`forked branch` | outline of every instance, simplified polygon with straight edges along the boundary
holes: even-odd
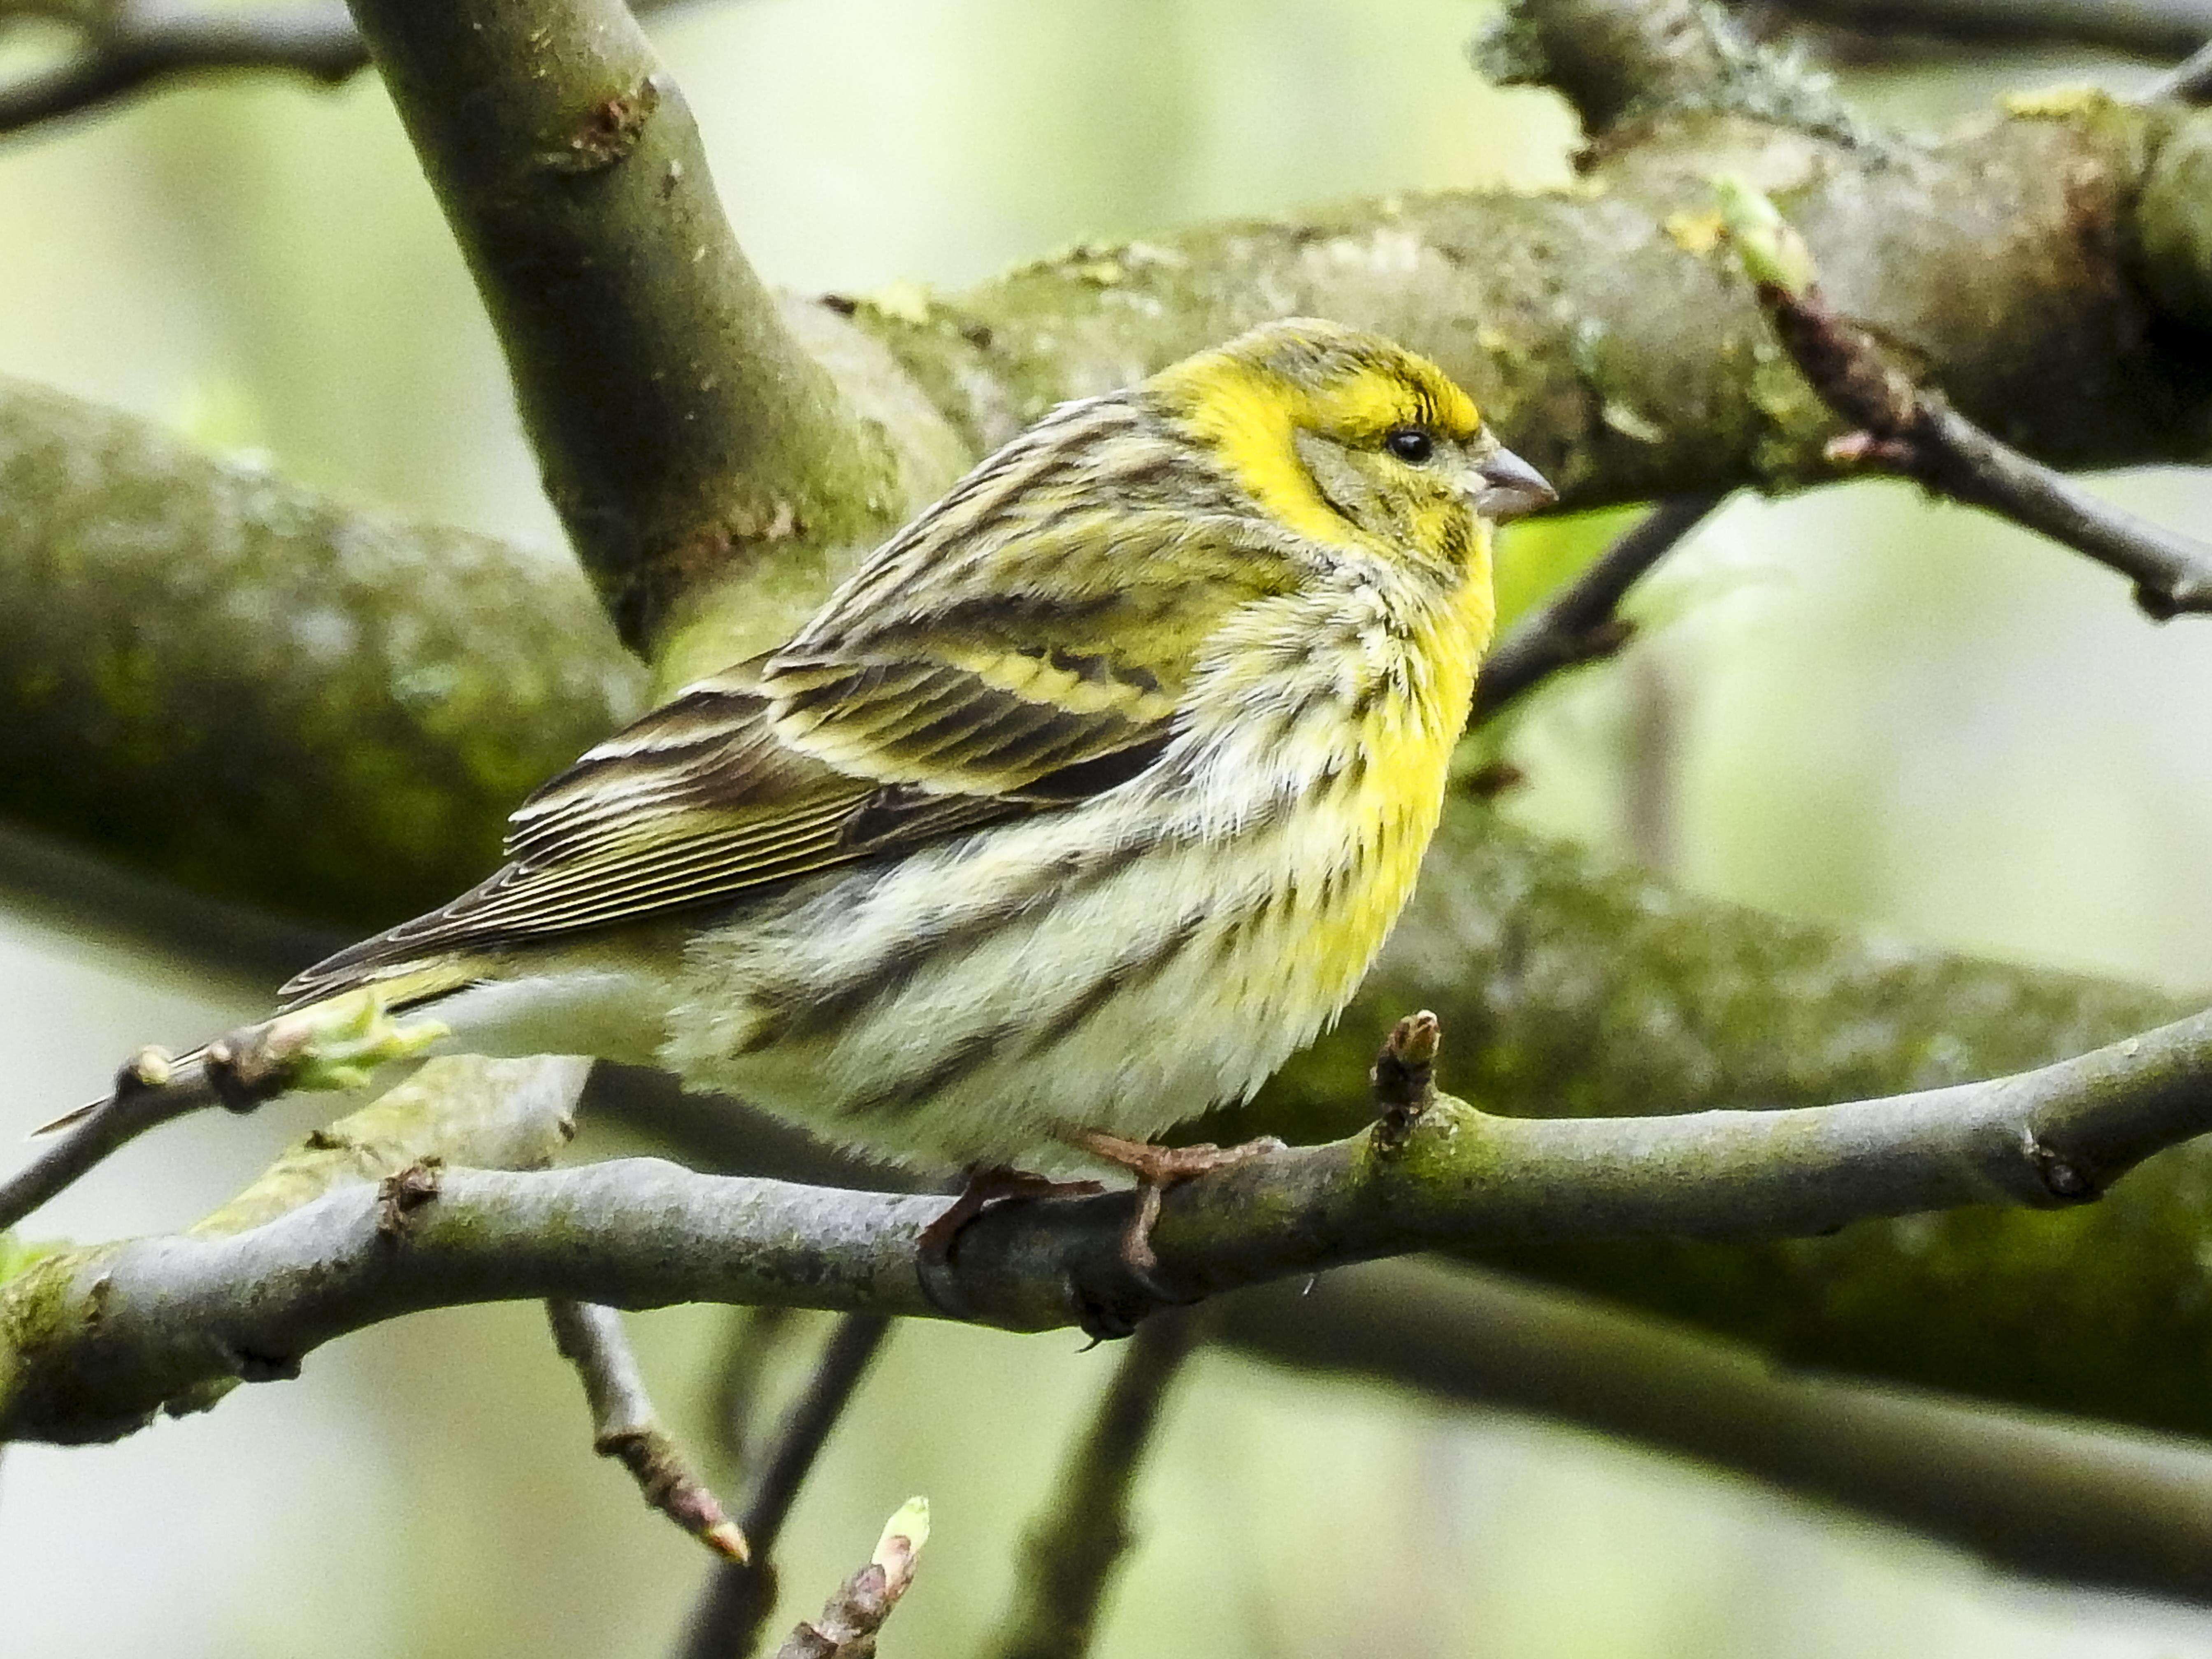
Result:
[[[1996,512],[2130,578],[2137,605],[2155,619],[2212,610],[2212,547],[2117,507],[1989,434],[1892,362],[1871,332],[1839,314],[1825,298],[1807,246],[1765,196],[1736,181],[1721,181],[1723,216],[1779,340],[1816,392],[1854,428],[1827,446],[1832,460],[1912,477],[1939,494]]]

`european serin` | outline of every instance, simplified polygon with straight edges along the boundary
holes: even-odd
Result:
[[[487,1054],[581,1053],[661,1066],[868,1152],[980,1167],[1066,1164],[1071,1143],[1158,1176],[1140,1143],[1211,1104],[1242,1098],[1342,1009],[1405,902],[1434,826],[1493,619],[1488,524],[1549,502],[1550,488],[1485,429],[1469,398],[1430,362],[1378,337],[1303,319],[1267,325],[1129,389],[1065,404],[991,456],[874,555],[783,647],[699,684],[585,756],[514,814],[504,868],[449,904],[333,957],[284,988],[294,1011],[364,991],[392,1010],[434,1010],[453,1048]]]

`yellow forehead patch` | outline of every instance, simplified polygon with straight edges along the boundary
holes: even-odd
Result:
[[[1410,353],[1401,353],[1394,365],[1363,364],[1356,373],[1309,391],[1304,398],[1307,423],[1352,437],[1377,437],[1395,426],[1421,425],[1461,442],[1474,439],[1480,428],[1480,416],[1472,399],[1435,365]]]

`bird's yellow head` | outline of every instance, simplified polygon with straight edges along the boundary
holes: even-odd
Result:
[[[1555,497],[1547,483],[1488,433],[1472,399],[1434,363],[1384,337],[1318,319],[1292,319],[1263,325],[1218,349],[1184,360],[1157,375],[1146,389],[1276,523],[1322,543],[1346,544],[1456,568],[1482,548],[1479,520],[1498,521],[1547,506]]]

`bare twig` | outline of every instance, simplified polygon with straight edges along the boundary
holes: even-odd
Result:
[[[801,1623],[777,1651],[776,1659],[874,1659],[876,1636],[910,1583],[919,1553],[930,1531],[927,1500],[915,1497],[890,1518],[869,1563],[842,1584],[816,1621]],[[730,1650],[733,1655],[748,1650]]]
[[[415,1057],[447,1033],[434,1020],[393,1021],[384,1012],[380,995],[373,988],[233,1030],[194,1054],[175,1059],[159,1048],[144,1048],[120,1068],[109,1096],[58,1118],[38,1131],[59,1137],[0,1187],[0,1231],[7,1230],[112,1152],[149,1129],[212,1105],[243,1113],[291,1089],[343,1090],[362,1087],[380,1066]]]
[[[2204,103],[2212,94],[2212,41],[2197,47],[2190,56],[2138,91],[2135,100],[2142,104],[2168,100],[2194,106]],[[2207,18],[2205,29],[2212,33],[2212,18]]]
[[[164,1066],[159,1051],[145,1050],[125,1064],[109,1097],[46,1126],[54,1135],[28,1162],[0,1183],[0,1232],[13,1227],[105,1159],[145,1132],[215,1103],[211,1089],[186,1089],[165,1074],[161,1086],[143,1086],[137,1079]]]
[[[773,1448],[751,1485],[744,1508],[744,1529],[754,1549],[750,1560],[718,1569],[701,1600],[679,1650],[683,1659],[724,1659],[750,1653],[776,1601],[777,1576],[773,1553],[785,1522],[819,1454],[888,1334],[889,1321],[876,1314],[852,1313],[840,1321],[805,1389],[778,1426]]]
[[[747,1539],[703,1481],[690,1469],[673,1441],[659,1424],[635,1356],[615,1310],[556,1297],[545,1304],[557,1350],[580,1373],[592,1414],[596,1452],[620,1462],[637,1483],[648,1504],[725,1558],[739,1564],[748,1559]]]
[[[2131,579],[2136,604],[2154,619],[2212,610],[2212,547],[2113,507],[1985,432],[1891,362],[1872,333],[1834,312],[1821,293],[1808,249],[1765,197],[1735,180],[1723,180],[1718,188],[1729,230],[1779,339],[1808,382],[1837,413],[1857,428],[1829,445],[1831,459],[1915,478],[1936,493],[1992,511],[2048,537]]]
[[[1771,1356],[1502,1274],[1407,1261],[1375,1264],[1223,1298],[1209,1310],[1221,1343],[1308,1374],[1331,1374],[1419,1390],[1433,1399],[1532,1413],[1690,1457],[1816,1502],[1835,1504],[1964,1549],[2006,1571],[2062,1583],[2212,1603],[2212,1452],[2173,1437],[2154,1438],[1945,1396],[1778,1369]]]
[[[2201,1014],[2073,1060],[2008,1079],[1813,1109],[1604,1120],[1496,1118],[1439,1097],[1396,1147],[1379,1147],[1370,1131],[1322,1146],[1285,1150],[1176,1187],[1162,1206],[1152,1280],[1182,1299],[1382,1255],[1552,1237],[1812,1235],[1864,1218],[2007,1201],[2042,1207],[2084,1203],[2151,1153],[2212,1129],[2212,1014]],[[448,1169],[434,1199],[410,1217],[402,1249],[379,1233],[374,1194],[339,1190],[236,1237],[142,1239],[48,1256],[0,1291],[0,1438],[72,1439],[125,1431],[249,1352],[291,1364],[324,1340],[404,1312],[488,1299],[564,1297],[630,1308],[698,1299],[827,1307],[881,1314],[939,1315],[915,1270],[917,1241],[943,1201],[697,1175],[652,1160],[628,1159],[533,1175]],[[998,1207],[969,1224],[953,1271],[976,1317],[1012,1329],[1057,1328],[1101,1306],[1131,1324],[1158,1304],[1127,1273],[1121,1248],[1134,1198],[1127,1193]]]
[[[729,1468],[742,1471],[750,1467],[758,1438],[756,1423],[763,1385],[775,1358],[781,1353],[801,1326],[802,1316],[793,1309],[761,1307],[734,1309],[729,1319],[721,1359],[717,1365],[709,1393],[709,1413],[715,1451]]]
[[[335,0],[258,10],[191,12],[134,0],[125,4],[21,9],[77,31],[79,47],[60,64],[0,87],[0,136],[100,111],[123,99],[195,77],[245,73],[293,75],[326,87],[340,85],[369,65],[369,53],[344,5]],[[665,9],[684,0],[638,0],[641,14]]]
[[[366,66],[368,54],[342,5],[327,3],[251,12],[169,13],[131,3],[100,10],[81,20],[82,47],[61,64],[0,87],[0,134],[13,133],[57,118],[88,113],[152,86],[184,77],[224,72],[286,72],[325,85],[338,85]]]
[[[1199,1339],[1200,1319],[1191,1313],[1174,1313],[1154,1318],[1140,1327],[1106,1387],[1093,1418],[1055,1475],[1047,1506],[1024,1536],[1012,1602],[988,1650],[997,1659],[1079,1659],[1091,1649],[1103,1600],[1134,1539],[1128,1513],[1131,1491],[1169,1390]]]
[[[1876,36],[1901,33],[1923,38],[1971,42],[2064,42],[2101,46],[2154,59],[2186,52],[2212,30],[2212,4],[2206,0],[1727,0],[1737,9],[1784,12],[1815,22]]]
[[[1632,627],[1615,615],[1616,607],[1632,586],[1711,515],[1723,497],[1717,493],[1675,497],[1656,506],[1546,603],[1525,617],[1502,639],[1482,664],[1473,719],[1478,723],[1492,717],[1554,672],[1611,656],[1631,638]]]

